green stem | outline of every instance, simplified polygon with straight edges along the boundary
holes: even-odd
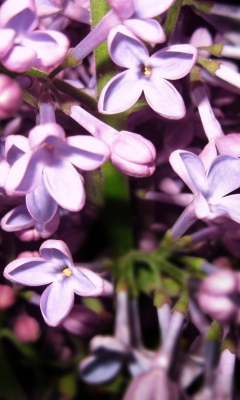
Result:
[[[179,17],[182,4],[182,0],[177,0],[169,10],[164,24],[164,28],[167,38],[168,41],[169,39],[173,33]]]
[[[109,240],[113,255],[118,257],[129,251],[132,247],[132,235],[131,224],[130,199],[128,178],[115,169],[112,164],[109,162],[102,166],[103,187],[103,191],[105,202],[103,209],[103,219],[109,236]],[[98,96],[105,85],[116,73],[116,68],[109,56],[106,41],[95,49],[94,53],[96,68]],[[92,29],[108,11],[109,7],[106,0],[91,0]],[[99,116],[104,122],[118,130],[124,130],[126,122],[126,114],[121,113],[113,116]]]

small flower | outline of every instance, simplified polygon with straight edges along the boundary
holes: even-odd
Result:
[[[17,259],[7,265],[4,271],[4,276],[12,282],[22,285],[35,286],[45,285],[51,283],[42,294],[40,302],[40,306],[43,317],[46,323],[51,326],[56,326],[64,320],[72,308],[74,301],[74,293],[83,296],[98,296],[104,291],[104,281],[96,274],[88,269],[74,266],[71,254],[67,246],[63,241],[57,240],[47,240],[41,246],[39,252],[41,257],[29,257]]]
[[[102,91],[99,100],[99,111],[104,114],[113,114],[125,111],[134,105],[143,91],[147,101],[151,108],[159,114],[167,118],[174,119],[182,118],[185,114],[185,106],[181,96],[172,84],[169,83],[167,79],[175,80],[186,76],[194,65],[196,61],[198,52],[193,46],[187,44],[183,45],[176,45],[167,47],[155,53],[150,57],[147,49],[143,43],[134,36],[124,26],[120,26],[110,32],[108,43],[110,56],[115,63],[121,67],[128,68],[127,70],[117,75],[109,81]]]
[[[1,63],[8,69],[18,72],[22,72],[34,66],[38,68],[54,66],[63,60],[69,48],[69,42],[65,35],[59,32],[49,30],[47,31],[35,30],[38,24],[38,19],[36,14],[35,5],[33,0],[22,0],[18,2],[14,0],[6,0],[0,8],[0,36],[1,40],[0,49],[0,55]]]

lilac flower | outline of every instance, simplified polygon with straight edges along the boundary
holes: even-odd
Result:
[[[167,118],[176,119],[182,118],[185,114],[185,108],[183,100],[181,96],[172,84],[167,81],[167,79],[175,80],[186,76],[194,65],[197,58],[197,51],[192,45],[176,45],[167,47],[155,53],[150,57],[147,49],[144,44],[131,34],[126,28],[121,26],[111,31],[109,38],[109,54],[114,62],[121,67],[128,68],[127,70],[117,75],[109,81],[102,91],[99,100],[99,111],[104,114],[113,114],[122,112],[132,107],[139,98],[143,90],[147,101],[154,111]]]
[[[18,72],[22,72],[34,66],[38,68],[54,66],[63,60],[69,48],[69,42],[64,34],[50,30],[46,32],[38,30],[34,31],[38,24],[38,20],[36,14],[34,0],[22,0],[18,2],[14,0],[6,0],[0,8],[0,36],[1,40],[0,51],[0,55],[1,63],[8,69]]]
[[[33,286],[39,286],[51,283],[44,291],[41,297],[40,306],[43,317],[46,323],[51,326],[55,326],[61,323],[71,310],[74,302],[74,293],[83,296],[98,296],[103,292],[104,284],[103,280],[96,274],[88,269],[74,266],[71,254],[67,246],[63,241],[57,240],[47,240],[41,246],[39,250],[41,257],[33,257],[21,258],[13,261],[7,265],[4,271],[4,276],[12,282],[22,285]]]
[[[12,117],[19,109],[21,107],[22,103],[22,92],[20,86],[15,82],[7,76],[3,74],[0,74],[0,118],[3,119]]]
[[[209,143],[205,150],[199,157],[192,153],[179,150],[172,153],[170,157],[170,162],[175,172],[179,175],[194,194],[193,201],[190,203],[174,225],[171,230],[172,236],[180,236],[198,219],[213,219],[221,216],[225,216],[239,223],[240,223],[239,204],[240,194],[225,196],[240,187],[240,159],[226,155],[217,156],[215,144]]]
[[[57,123],[47,123],[39,126],[32,129],[29,134],[28,142],[26,144],[26,138],[20,137],[9,138],[6,147],[6,151],[7,159],[16,159],[16,155],[20,153],[21,145],[27,152],[22,155],[12,166],[5,183],[5,189],[9,195],[23,195],[31,193],[27,201],[28,207],[34,218],[42,222],[47,222],[55,215],[56,203],[67,210],[74,211],[78,211],[83,207],[85,200],[85,193],[81,176],[79,174],[73,166],[83,170],[92,170],[97,168],[109,158],[109,149],[107,145],[98,139],[86,136],[74,136],[66,138],[63,130]],[[48,206],[42,210],[39,206],[44,201],[46,205],[46,198],[47,192],[50,196]],[[29,142],[30,150],[26,150]],[[18,143],[16,147],[16,139]]]
[[[141,0],[122,1],[116,0],[109,0],[109,4],[114,8],[108,12],[100,21],[96,26],[75,48],[71,50],[71,55],[79,60],[83,59],[99,45],[106,40],[107,40],[108,36],[112,29],[118,26],[125,26],[128,32],[140,37],[142,39],[151,43],[161,43],[166,40],[166,36],[161,26],[153,17],[163,13],[173,4],[175,0],[152,0],[147,4]]]

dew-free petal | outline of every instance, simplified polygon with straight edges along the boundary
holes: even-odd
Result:
[[[124,21],[124,26],[125,26],[135,35],[139,37],[143,40],[152,43],[162,43],[166,40],[166,36],[164,31],[160,24],[155,20],[153,19],[143,19],[145,20],[131,18]]]
[[[117,75],[112,79],[108,83],[103,89],[100,96],[98,106],[99,112],[106,114],[112,114],[119,113],[125,111],[134,105],[139,98],[142,92],[142,85],[139,79],[139,74],[137,70],[127,70]]]
[[[10,211],[3,217],[1,221],[1,225],[2,229],[6,231],[11,232],[17,231],[21,229],[25,229],[30,227],[34,225],[34,222],[32,217],[29,213],[25,204],[23,205],[18,206]]]
[[[132,15],[136,18],[142,18],[144,19],[154,17],[159,15],[166,11],[167,9],[171,7],[175,0],[160,0],[162,1],[156,0],[148,0],[147,5],[145,0],[133,0],[134,6],[134,15]]]
[[[30,193],[26,194],[26,204],[29,212],[34,219],[40,222],[45,223],[52,219],[56,212],[58,206],[56,202],[49,194],[42,179],[40,183],[35,190]]]
[[[96,356],[91,356],[84,359],[80,364],[79,369],[81,377],[86,383],[92,384],[96,384],[108,382],[116,376],[122,367],[123,359],[122,355],[112,352],[105,352]]]
[[[31,286],[39,286],[47,284],[53,281],[55,277],[55,271],[54,267],[51,263],[47,262],[40,257],[30,257],[26,258],[21,258],[13,261],[5,268],[4,273],[5,278],[10,280],[15,283]]]
[[[103,292],[104,282],[102,278],[98,275],[94,273],[90,270],[82,267],[75,267],[72,271],[73,273],[71,277],[72,282],[72,286],[75,293],[82,296],[95,296],[99,295]]]
[[[72,256],[68,247],[64,241],[51,239],[46,241],[40,246],[39,252],[40,254],[44,259],[51,260],[54,262],[56,262],[60,265],[64,266],[65,264],[69,267],[74,264],[73,263]]]
[[[179,119],[184,117],[185,113],[185,106],[183,100],[181,96],[174,86],[166,80],[162,79],[158,79],[158,74],[153,70],[150,76],[149,82],[146,80],[144,87],[144,93],[147,101],[151,108],[159,114],[166,118],[173,119]]]
[[[2,58],[1,63],[8,69],[12,71],[21,73],[29,69],[33,66],[34,62],[37,58],[37,54],[35,50],[17,45],[10,50],[6,56]]]
[[[46,288],[41,297],[40,304],[41,311],[44,319],[47,324],[51,326],[56,326],[61,323],[68,314],[72,308],[74,301],[74,293],[72,289],[71,284],[69,284],[69,277],[65,277],[65,278],[54,281],[51,285]]]

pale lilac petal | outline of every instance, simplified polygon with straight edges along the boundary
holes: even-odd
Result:
[[[175,1],[176,0],[148,0],[147,4],[145,0],[133,0],[134,4],[134,17],[137,18],[142,18],[144,19],[153,17],[158,16],[158,15],[163,13],[170,8]]]
[[[213,44],[213,42],[211,34],[207,28],[201,27],[194,31],[191,37],[189,42],[192,46],[196,47],[205,46],[209,46]],[[210,56],[210,53],[204,50],[200,50],[202,51],[199,51],[199,55],[206,58]]]
[[[108,39],[108,43],[109,53],[114,62],[118,65],[122,67],[129,68],[135,68],[139,67],[143,63],[144,65],[149,58],[149,54],[147,49],[145,45],[130,32],[127,28],[121,25],[116,28],[111,30]]]
[[[204,165],[206,171],[209,169],[212,163],[217,156],[218,155],[217,152],[216,144],[216,139],[214,138],[210,140],[208,144],[207,144],[199,155],[199,157],[202,161]]]
[[[195,208],[195,212],[198,219],[202,219],[209,218],[210,211],[209,206],[209,205],[204,196],[199,192],[197,196],[194,198],[193,203]]]
[[[54,279],[56,275],[55,268],[52,263],[47,262],[40,257],[29,257],[27,258],[23,258],[17,259],[12,262],[5,267],[4,274],[5,278],[15,283],[30,286],[39,286],[51,283]]]
[[[39,250],[40,255],[45,259],[47,260],[51,260],[58,263],[58,264],[62,266],[66,265],[70,268],[73,264],[72,256],[66,243],[60,240],[55,240],[51,239],[46,241],[41,245],[41,246]]]
[[[110,156],[110,150],[108,146],[102,141],[96,138],[89,136],[82,136],[79,135],[66,138],[67,145],[64,143],[61,147],[59,146],[57,150],[59,155],[66,158],[73,164],[78,168],[85,170],[92,170],[97,168],[101,166]]]
[[[0,58],[3,58],[11,49],[14,44],[14,40],[16,33],[14,30],[15,29],[0,29]]]
[[[64,34],[54,31],[49,30],[45,31],[36,31],[29,34],[21,40],[21,44],[29,49],[36,51],[37,54],[37,58],[34,63],[34,66],[39,68],[42,67],[47,67],[55,65],[61,62],[65,57],[69,49],[69,42],[67,38]]]
[[[52,219],[55,214],[57,210],[58,206],[56,202],[49,194],[42,179],[37,188],[32,192],[26,195],[26,204],[29,212],[34,219],[40,222],[45,223]]]
[[[137,70],[127,70],[117,75],[109,81],[107,85],[103,89],[100,96],[98,106],[99,112],[105,114],[112,114],[119,113],[125,111],[134,105],[139,98],[141,94],[142,90],[142,83],[139,78],[139,74]]]
[[[51,285],[46,288],[41,297],[40,304],[41,311],[44,319],[47,324],[51,326],[56,326],[60,324],[68,314],[72,308],[74,301],[74,293],[69,282],[69,277],[66,277],[60,280],[55,280]]]
[[[32,191],[39,185],[42,178],[42,156],[41,152],[35,151],[37,152],[32,151],[25,154],[17,160],[11,168],[6,180],[5,184],[5,188],[6,192],[10,195],[14,194],[23,195],[28,193]]]
[[[71,282],[72,287],[75,293],[81,296],[96,296],[100,295],[103,291],[104,287],[104,282],[102,278],[98,275],[90,270],[82,267],[77,267],[79,268],[74,267],[76,268],[72,268]]]
[[[2,229],[9,232],[13,232],[24,229],[34,226],[34,222],[32,217],[29,213],[25,204],[23,205],[18,206],[10,211],[3,217],[1,221],[1,225]]]
[[[53,138],[57,138],[60,140],[65,141],[65,133],[63,129],[59,124],[55,123],[47,123],[39,125],[38,125],[34,127],[34,128],[30,130],[28,137],[29,144],[32,149],[37,146],[46,141],[50,141],[47,139],[51,138],[52,141]],[[50,143],[54,144],[53,142]]]
[[[7,160],[9,164],[13,164],[23,155],[30,150],[28,140],[27,138],[21,135],[11,135],[6,138],[5,147],[5,155]]]
[[[198,190],[202,192],[206,192],[208,188],[207,183],[205,169],[203,163],[199,157],[192,153],[186,152],[184,152],[180,154],[180,155],[186,168],[189,175],[194,185],[197,189]]]
[[[173,152],[172,152],[170,156],[169,161],[173,169],[180,177],[195,195],[196,194],[198,193],[198,190],[190,177],[182,158],[181,155],[187,153],[187,154],[191,154],[193,153],[183,151],[181,150],[177,150]]]
[[[179,119],[184,117],[185,113],[185,106],[183,100],[181,96],[172,84],[168,82],[168,81],[158,77],[157,69],[153,69],[150,77],[145,80],[144,85],[144,93],[147,101],[151,108],[159,114],[164,117],[171,119]]]
[[[9,164],[8,163],[2,155],[0,153],[0,188],[4,188],[5,181],[8,175],[10,168]],[[1,189],[0,189],[0,193],[1,193]]]
[[[151,176],[155,170],[155,164],[154,162],[146,164],[139,164],[127,161],[121,157],[120,157],[115,154],[113,154],[111,158],[113,165],[124,174],[138,178]]]
[[[232,157],[225,155],[221,155],[223,156],[218,156],[212,164],[209,171],[207,176],[209,187],[209,199],[211,199],[211,203],[214,202],[217,204],[220,198],[233,191],[240,187],[240,159]]]
[[[81,361],[79,368],[81,378],[85,382],[91,384],[98,384],[107,382],[114,378],[119,372],[122,366],[123,360],[123,356],[117,353],[111,352],[104,352],[95,356],[91,356]]]
[[[239,208],[240,202],[240,194],[234,194],[236,195],[231,195],[221,198],[218,204],[211,206],[210,204],[210,209],[214,211],[212,212],[219,213],[227,213],[230,217],[230,218],[239,223],[240,223],[240,206]]]
[[[36,223],[35,226],[36,229],[42,238],[47,238],[54,234],[55,233],[60,223],[60,215],[59,210],[58,208],[55,214],[52,219],[45,224],[42,224],[39,222]]]
[[[47,0],[35,0],[35,4],[38,17],[44,17],[56,14],[60,12],[63,6],[62,2],[61,1],[56,4],[54,4],[54,2]]]
[[[12,71],[21,73],[31,68],[33,65],[37,57],[37,54],[35,50],[28,48],[23,47],[18,45],[13,48],[1,61],[2,64],[8,69]]]
[[[187,44],[181,45],[175,45],[167,47],[153,54],[150,58],[150,65],[153,67],[157,67],[156,70],[159,78],[172,79],[172,80],[179,79],[187,75],[195,64],[198,56],[198,52],[196,48],[192,46]]]
[[[43,177],[46,188],[49,193],[61,207],[70,211],[77,211],[81,210],[84,205],[85,201],[85,193],[82,181],[78,173],[75,169],[70,162],[56,159],[53,167],[45,167],[43,171]]]
[[[228,134],[230,135],[219,137],[217,137],[215,141],[217,148],[222,155],[229,155],[235,157],[240,157],[240,135],[238,134]]]
[[[133,0],[124,1],[124,2],[121,0],[108,0],[109,5],[114,9],[121,19],[125,19],[130,17],[133,13],[134,11],[134,7]]]
[[[21,36],[32,30],[36,28],[38,21],[35,11],[35,6],[33,0],[23,0],[19,1],[11,0],[6,0],[2,5],[0,9],[0,26],[5,28],[14,29],[17,33],[17,35]]]
[[[162,43],[166,40],[166,36],[164,31],[160,24],[155,20],[153,19],[148,19],[144,20],[138,19],[132,19],[132,18],[124,21],[124,25],[135,35],[139,37],[143,40],[152,43]]]

